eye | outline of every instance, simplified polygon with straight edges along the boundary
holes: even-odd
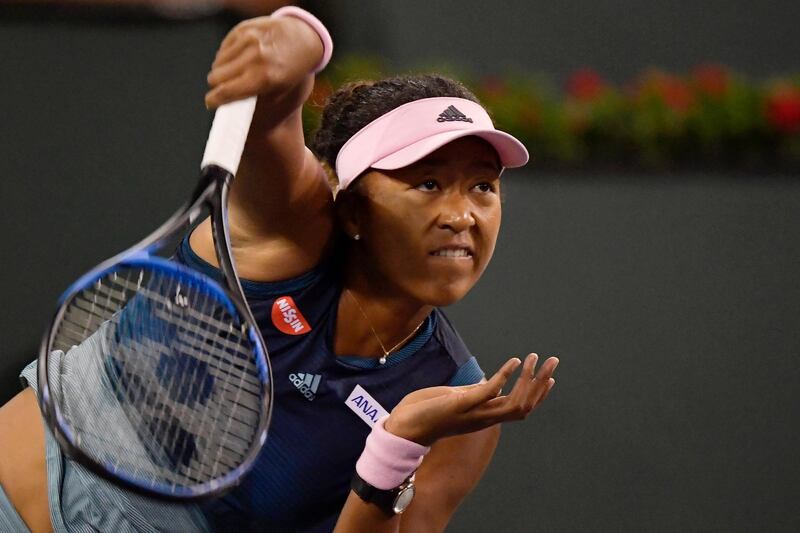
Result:
[[[429,179],[423,182],[416,187],[417,190],[426,191],[434,191],[439,189],[438,183],[435,180]]]
[[[488,182],[482,182],[476,185],[475,184],[475,188],[484,193],[495,192],[495,187],[492,183]]]

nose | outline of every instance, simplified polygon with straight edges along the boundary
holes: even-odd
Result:
[[[467,230],[476,223],[470,202],[463,194],[457,193],[452,193],[443,198],[436,224],[443,229],[449,229],[455,233],[459,233]]]

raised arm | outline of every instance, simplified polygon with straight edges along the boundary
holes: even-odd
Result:
[[[301,116],[302,106],[313,88],[314,78],[313,72],[323,58],[324,48],[319,35],[308,23],[292,16],[252,18],[239,24],[223,40],[208,76],[210,89],[206,96],[206,105],[210,108],[253,95],[259,95],[256,110],[237,176],[230,194],[229,215],[234,258],[240,275],[246,279],[269,281],[292,277],[308,270],[318,262],[330,242],[333,225],[332,196],[322,167],[304,143]],[[206,261],[216,264],[209,222],[204,221],[190,239],[191,247]]]

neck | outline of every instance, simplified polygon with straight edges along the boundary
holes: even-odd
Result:
[[[434,307],[418,301],[393,289],[391,285],[380,280],[369,280],[363,274],[363,269],[347,268],[343,290],[339,301],[334,352],[338,355],[353,355],[374,358],[384,357],[384,349],[394,353],[415,336],[410,333],[416,331]]]

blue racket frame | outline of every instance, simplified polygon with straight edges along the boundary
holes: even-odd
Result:
[[[230,241],[226,220],[229,188],[234,176],[227,170],[212,163],[203,169],[200,181],[189,201],[154,232],[136,245],[105,261],[76,280],[60,297],[57,310],[42,339],[37,368],[39,405],[60,446],[71,458],[102,477],[140,494],[170,501],[195,501],[216,497],[233,488],[252,467],[267,437],[273,401],[272,372],[265,344],[247,303],[231,258]],[[49,362],[56,331],[55,325],[60,323],[67,306],[73,296],[104,276],[118,269],[141,266],[179,273],[202,282],[224,302],[232,314],[243,317],[247,325],[248,336],[256,348],[256,364],[259,380],[265,392],[262,404],[263,413],[256,432],[258,436],[243,462],[237,467],[218,479],[192,486],[176,486],[171,484],[145,483],[108,463],[99,462],[84,453],[76,443],[74,434],[51,393],[48,374]],[[208,276],[153,254],[165,240],[187,224],[192,225],[205,207],[210,211],[215,250],[226,286],[224,287]]]

